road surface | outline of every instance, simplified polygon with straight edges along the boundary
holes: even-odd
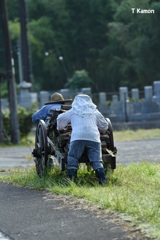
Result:
[[[123,164],[127,165],[131,163],[137,163],[145,161],[148,161],[154,163],[160,163],[160,140],[142,140],[144,141],[139,141],[119,142],[115,142],[115,146],[116,146],[118,150],[117,157],[117,164]],[[16,168],[19,169],[28,167],[33,165],[34,163],[33,158],[31,153],[33,149],[33,147],[32,146],[26,147],[19,147],[15,146],[17,147],[1,148],[0,149],[0,171],[5,170],[12,168]]]
[[[130,223],[122,220],[118,215],[83,204],[83,200],[74,200],[68,196],[59,196],[42,191],[31,190],[10,185],[4,183],[0,183],[0,240],[65,240],[145,240],[152,239],[143,234],[142,234],[138,228]],[[144,161],[156,162],[160,162],[160,140],[150,140],[146,141],[120,142],[114,143],[118,150],[117,160],[117,164],[123,164],[127,165],[133,162],[136,163]],[[32,151],[32,147],[11,147],[9,148],[0,148],[0,170],[1,174],[4,174],[4,170],[8,170],[11,168],[19,169],[28,167],[33,165],[34,163],[31,153]]]
[[[31,190],[2,183],[0,183],[0,232],[4,234],[7,238],[3,238],[3,240],[7,239],[18,240],[92,240],[149,240],[145,235],[141,234],[137,227],[132,227],[129,223],[124,221],[114,213],[105,212],[104,210],[99,209],[83,204],[83,200],[74,200],[68,196],[59,196],[42,191]]]

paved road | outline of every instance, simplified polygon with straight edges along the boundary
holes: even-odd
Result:
[[[154,163],[160,163],[160,139],[156,140],[145,140],[141,141],[123,142],[115,142],[115,146],[116,146],[118,150],[117,159],[117,163],[119,164],[123,164],[127,165],[131,163],[138,163],[146,161]]]
[[[122,240],[145,240],[149,239],[134,227],[130,226],[129,223],[123,222],[119,217],[114,214],[108,213],[103,210],[93,208],[83,204],[82,200],[74,200],[66,196],[59,196],[40,191],[31,190],[2,183],[0,183],[0,237],[2,233],[9,238],[2,238],[2,240],[8,239],[17,240],[83,240]],[[137,163],[143,161],[160,162],[160,140],[149,140],[147,141],[140,141],[120,143],[114,143],[118,149],[117,162],[119,164],[128,164],[135,161]],[[24,168],[34,164],[31,154],[32,148],[21,147],[19,148],[16,147],[12,148],[0,148],[0,170],[12,168]]]
[[[34,163],[33,158],[31,153],[33,148],[32,146],[26,147],[20,147],[14,146],[16,147],[0,147],[0,171],[12,169],[21,169],[26,168],[33,165]]]
[[[0,231],[6,235],[9,239],[16,240],[93,240],[136,240],[149,239],[138,232],[135,227],[129,227],[128,223],[124,222],[114,214],[108,213],[101,210],[97,210],[84,204],[82,200],[74,200],[69,197],[53,195],[46,192],[26,189],[6,184],[0,183]]]
[[[160,140],[146,140],[144,141],[120,142],[115,142],[115,146],[116,146],[118,150],[117,159],[117,164],[124,164],[126,165],[132,163],[132,162],[137,163],[145,161],[156,162],[160,163]],[[16,147],[4,148],[0,148],[0,171],[5,170],[3,169],[18,168],[24,168],[30,166],[34,164],[33,158],[31,153],[33,148],[32,146],[28,147]]]

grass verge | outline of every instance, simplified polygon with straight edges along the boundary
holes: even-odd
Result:
[[[46,178],[40,178],[36,176],[35,168],[21,171],[19,170],[8,175],[0,176],[0,181],[34,189],[45,189],[48,191],[58,194],[71,195],[76,198],[81,198],[85,199],[90,203],[95,204],[103,209],[107,209],[118,212],[124,216],[128,216],[132,217],[132,222],[139,225],[141,229],[145,231],[151,237],[156,237],[156,239],[160,239],[160,164],[142,163],[137,165],[133,164],[129,166],[118,165],[116,170],[110,178],[107,186],[99,186],[92,172],[87,172],[86,169],[80,168],[78,172],[78,179],[76,183],[71,182],[65,177],[65,173],[60,172],[58,169],[54,169]]]
[[[137,130],[129,130],[113,131],[114,138],[115,142],[118,141],[122,142],[123,141],[128,141],[143,140],[156,139],[160,139],[160,129],[139,129]],[[20,146],[34,146],[35,140],[35,134],[34,132],[30,132],[27,137],[22,138],[21,141]],[[3,147],[16,146],[10,143],[6,144],[5,142],[4,144],[0,143],[0,147]]]
[[[156,139],[160,139],[160,129],[139,129],[137,130],[129,130],[119,131],[115,131],[113,132],[115,141],[128,141],[143,140]]]

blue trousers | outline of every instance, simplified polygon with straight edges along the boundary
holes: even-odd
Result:
[[[103,168],[102,159],[101,145],[100,143],[86,140],[75,140],[74,142],[73,140],[70,144],[68,155],[67,164],[67,169],[78,169],[79,163],[79,159],[82,155],[85,148],[87,151],[87,155],[92,167],[93,167],[94,170],[101,168]]]

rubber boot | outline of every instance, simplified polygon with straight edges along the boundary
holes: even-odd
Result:
[[[72,181],[76,179],[77,177],[77,169],[67,169],[67,177]]]
[[[99,180],[99,184],[102,185],[106,184],[107,182],[107,180],[105,174],[104,168],[100,168],[95,170],[96,174],[96,176]]]

